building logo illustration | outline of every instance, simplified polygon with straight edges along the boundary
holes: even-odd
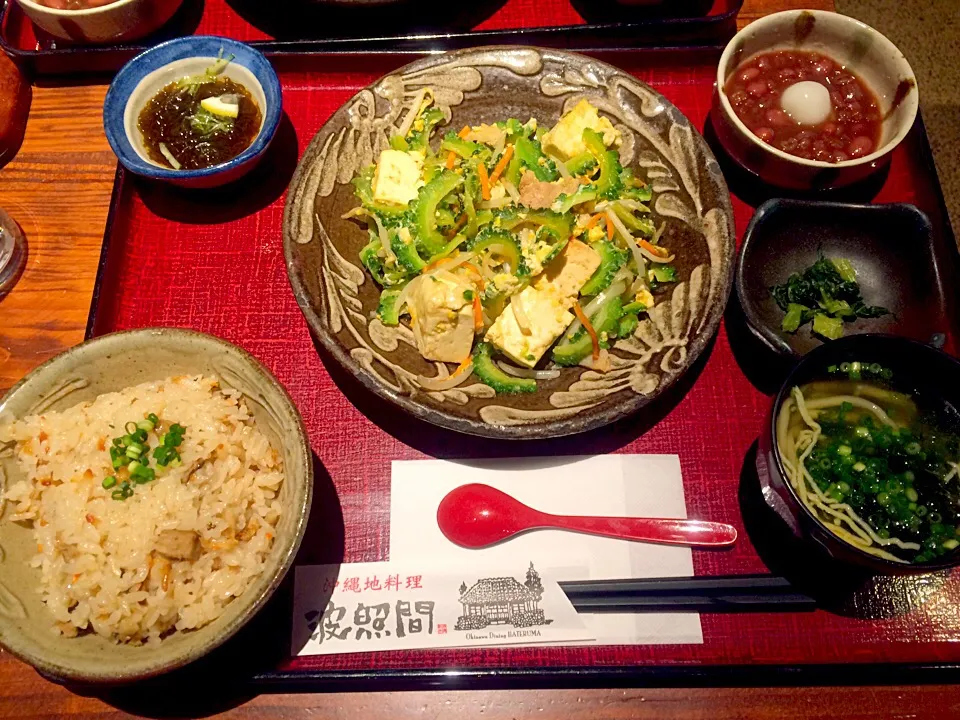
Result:
[[[544,591],[540,576],[531,561],[523,584],[512,577],[481,578],[468,590],[466,583],[461,584],[459,601],[462,607],[462,613],[457,620],[454,630],[463,631],[484,629],[490,625],[513,625],[516,629],[550,624],[553,620],[545,618],[543,610],[538,607]]]

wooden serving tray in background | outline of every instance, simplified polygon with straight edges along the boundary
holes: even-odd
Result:
[[[0,47],[31,73],[42,75],[64,75],[111,72],[148,47],[169,38],[193,34],[220,35],[249,43],[269,56],[300,54],[431,52],[489,44],[523,44],[579,50],[595,48],[713,44],[727,41],[736,31],[736,18],[744,0],[714,0],[706,15],[678,17],[652,12],[614,21],[592,22],[585,20],[569,0],[477,0],[473,3],[426,3],[411,0],[420,17],[435,18],[429,28],[398,25],[390,16],[378,16],[378,9],[367,7],[350,15],[326,14],[322,11],[297,12],[296,0],[281,0],[277,4],[255,0],[186,0],[172,20],[150,37],[129,43],[96,46],[71,44],[36,29],[14,0],[0,0]],[[462,15],[466,7],[472,8],[470,17]],[[598,0],[573,0],[588,5]],[[666,0],[666,7],[677,0]]]

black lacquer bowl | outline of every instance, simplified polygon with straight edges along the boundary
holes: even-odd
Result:
[[[893,371],[894,384],[899,388],[911,391],[928,400],[939,398],[956,420],[960,423],[960,361],[928,345],[900,337],[885,335],[864,334],[845,337],[825,344],[805,355],[789,375],[776,397],[769,417],[759,439],[757,469],[765,502],[789,526],[796,536],[810,544],[812,552],[816,545],[836,560],[886,574],[903,574],[924,573],[960,565],[960,548],[935,560],[923,563],[905,564],[884,559],[867,553],[843,540],[833,532],[802,503],[789,481],[777,448],[776,421],[783,403],[789,398],[792,388],[824,377],[828,366],[846,362],[877,363]]]

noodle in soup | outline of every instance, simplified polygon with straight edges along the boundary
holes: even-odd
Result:
[[[954,551],[960,544],[960,478],[958,472],[960,441],[955,420],[942,409],[925,408],[917,395],[898,391],[892,383],[892,373],[878,365],[853,362],[829,368],[830,378],[793,388],[777,417],[776,436],[779,455],[789,480],[799,499],[827,528],[843,540],[865,552],[898,563],[923,563]]]

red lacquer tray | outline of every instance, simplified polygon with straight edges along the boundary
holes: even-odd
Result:
[[[185,0],[183,6],[166,25],[148,38],[130,43],[96,46],[71,44],[35,28],[15,0],[0,0],[0,47],[31,72],[42,74],[69,74],[114,71],[134,55],[164,39],[191,34],[213,34],[248,42],[269,55],[358,52],[437,51],[485,44],[525,44],[581,50],[595,48],[705,44],[725,41],[736,32],[736,16],[744,0],[685,0],[665,0],[665,12],[617,13],[614,20],[592,16],[589,9],[597,0],[475,0],[471,3],[427,3],[411,0],[420,16],[432,18],[430,28],[409,26],[376,9],[363,10],[364,15],[331,15],[315,10],[297,10],[296,0],[267,3],[256,0]],[[670,14],[670,7],[700,8],[702,13],[679,17]]]
[[[382,685],[511,683],[580,685],[663,681],[672,678],[701,682],[867,682],[929,679],[960,667],[960,581],[945,574],[871,581],[822,564],[810,567],[811,555],[800,553],[762,504],[753,469],[754,448],[771,401],[754,366],[764,365],[738,322],[735,298],[715,342],[673,396],[635,418],[589,434],[552,441],[498,442],[463,436],[419,423],[386,407],[321,359],[291,292],[285,270],[281,234],[284,192],[299,154],[331,113],[356,91],[403,61],[368,57],[343,73],[310,68],[302,58],[300,69],[281,71],[286,116],[268,160],[240,185],[205,194],[184,192],[119,173],[89,334],[147,326],[183,326],[211,333],[244,347],[268,366],[288,389],[304,417],[316,458],[317,484],[313,513],[298,563],[375,561],[389,558],[390,462],[399,459],[618,453],[677,453],[682,465],[689,515],[737,525],[743,539],[729,552],[693,552],[697,576],[772,572],[785,575],[818,598],[825,609],[810,613],[702,615],[703,645],[415,651],[289,659],[289,584],[248,631],[226,645],[218,662],[231,655],[251,658],[250,673],[262,685],[346,687],[351,682]],[[879,202],[912,202],[929,214],[937,235],[940,270],[955,278],[956,246],[947,226],[925,136],[919,123],[873,187],[856,189]],[[603,56],[659,90],[702,129],[709,109],[717,50],[634,52]],[[738,232],[745,228],[763,189],[738,184],[734,204]]]

